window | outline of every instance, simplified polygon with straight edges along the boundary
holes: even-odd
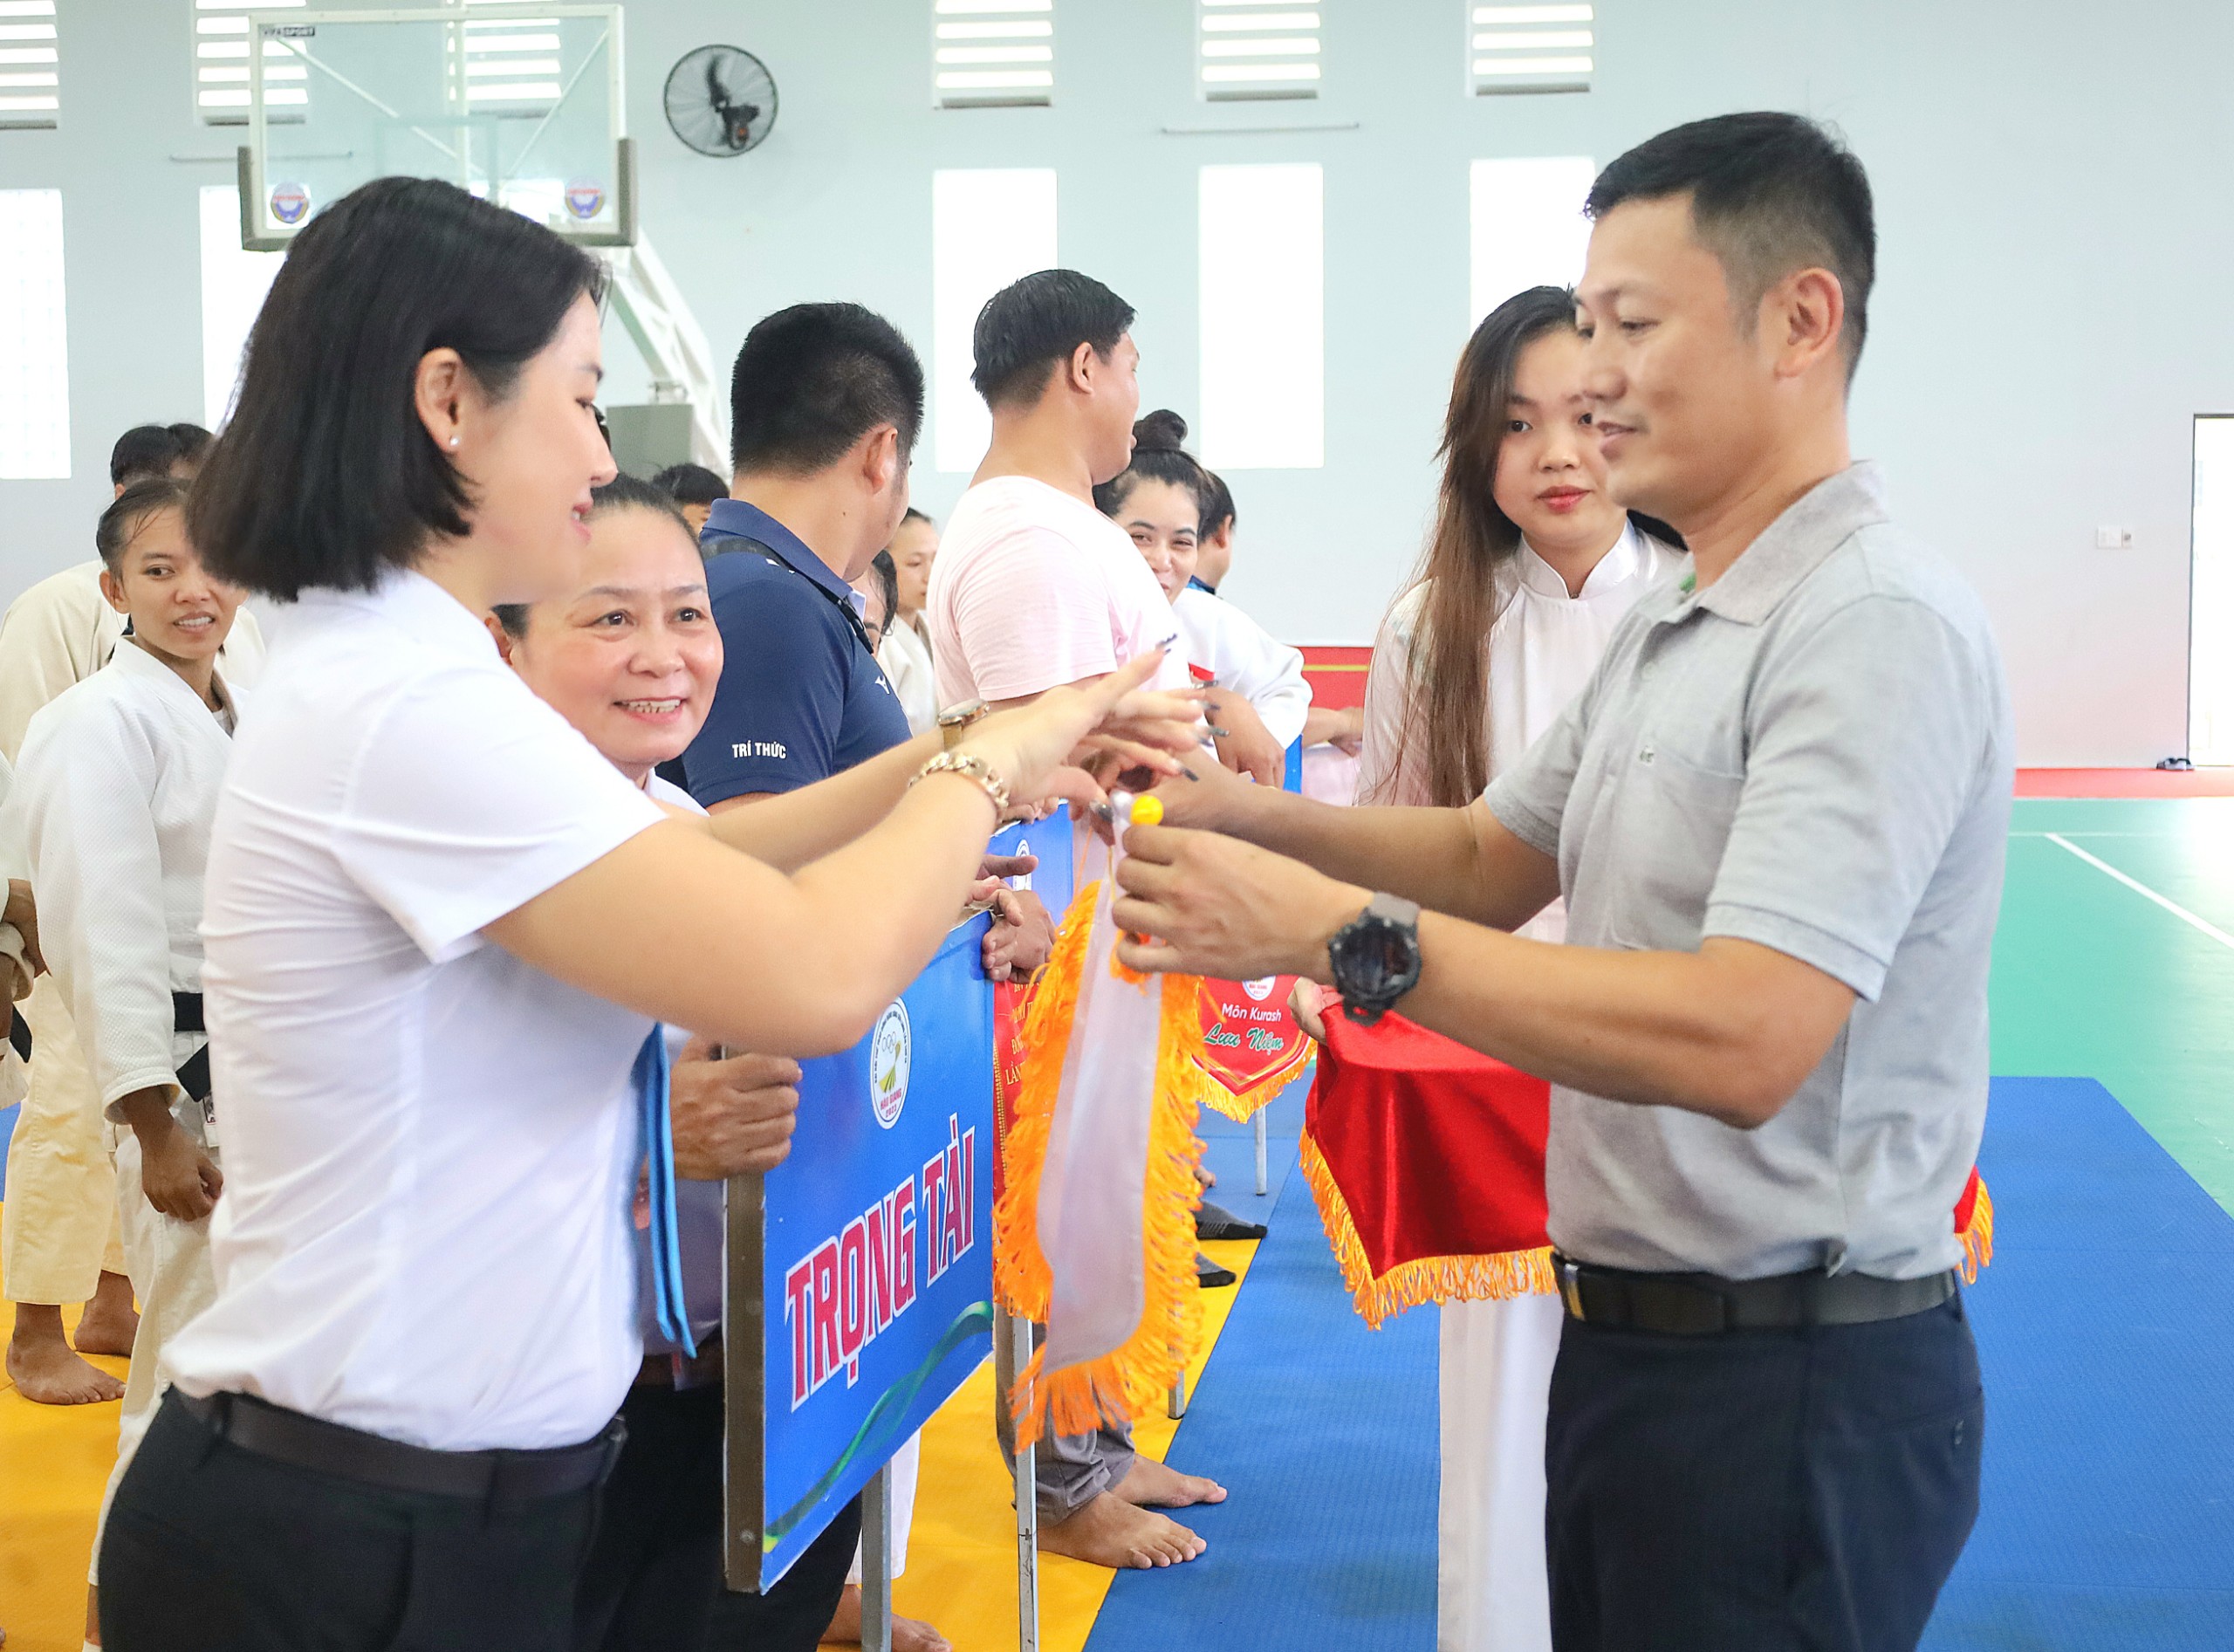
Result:
[[[204,121],[221,124],[244,124],[250,101],[248,12],[300,7],[306,0],[195,0],[195,93],[196,110]],[[266,108],[308,103],[307,66],[276,40],[264,42]]]
[[[0,479],[67,479],[71,475],[62,204],[58,189],[0,189]]]
[[[1572,285],[1582,272],[1590,228],[1582,209],[1595,175],[1595,163],[1588,157],[1476,160],[1470,168],[1470,327],[1511,295],[1538,284]]]
[[[58,51],[55,0],[0,0],[0,128],[52,128],[58,118]]]
[[[1198,72],[1201,94],[1209,100],[1317,97],[1321,77],[1320,11],[1312,4],[1298,5],[1295,0],[1198,0]]]
[[[284,255],[278,252],[251,252],[242,248],[238,191],[235,185],[203,185],[199,195],[204,422],[210,429],[221,428],[230,414],[249,332]]]
[[[1052,0],[934,0],[934,102],[938,108],[1050,104],[1053,82]]]
[[[1056,173],[1052,169],[944,169],[933,174],[932,255],[933,307],[933,406],[935,467],[942,472],[971,471],[982,460],[990,439],[990,414],[971,382],[974,327],[979,312],[994,293],[1026,274],[1056,266]]]
[[[1203,459],[1215,468],[1317,468],[1324,463],[1323,175],[1318,164],[1204,166],[1200,178],[1200,388]]]
[[[1593,65],[1593,7],[1590,4],[1550,4],[1546,5],[1470,5],[1468,58],[1473,91],[1478,94],[1589,91]]]

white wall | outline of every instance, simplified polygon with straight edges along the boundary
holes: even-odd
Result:
[[[1598,88],[1589,95],[1470,99],[1463,94],[1461,0],[1325,0],[1327,92],[1317,103],[1202,106],[1192,97],[1190,0],[1058,0],[1058,93],[1052,109],[933,112],[929,99],[929,0],[646,0],[629,11],[630,125],[642,143],[645,222],[722,352],[768,310],[801,299],[848,297],[879,308],[929,346],[930,172],[940,166],[1051,166],[1059,168],[1062,259],[1100,276],[1137,305],[1148,400],[1196,414],[1196,169],[1208,162],[1317,160],[1326,166],[1326,466],[1231,476],[1244,518],[1234,595],[1295,641],[1362,641],[1415,555],[1432,489],[1435,432],[1468,317],[1467,163],[1482,155],[1613,154],[1669,123],[1737,107],[1794,107],[1837,120],[1871,170],[1880,202],[1882,273],[1854,405],[1860,450],[1886,462],[1902,514],[1963,565],[1995,613],[2017,698],[2026,763],[2144,764],[2183,745],[2190,415],[2234,408],[2234,332],[2218,313],[2234,227],[2222,203],[2233,134],[2222,67],[2234,54],[2234,9],[2210,0],[2168,0],[2140,15],[2071,1],[1600,0]],[[65,129],[0,134],[0,187],[61,186],[66,192],[73,481],[0,483],[0,593],[86,552],[109,441],[131,422],[194,416],[201,403],[195,188],[226,180],[232,134],[195,127],[187,107],[188,0],[72,0],[63,8]],[[657,93],[669,64],[709,40],[745,45],[771,65],[784,99],[777,131],[759,151],[718,162],[689,154],[664,130]],[[1165,126],[1340,123],[1353,129],[1168,135]],[[931,471],[926,449],[918,496],[942,512],[963,479]],[[2094,551],[2096,524],[2135,529],[2132,552]]]

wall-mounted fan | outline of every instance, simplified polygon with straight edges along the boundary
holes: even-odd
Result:
[[[778,113],[778,89],[766,66],[754,55],[732,45],[711,45],[693,50],[677,62],[664,82],[663,99],[666,118],[675,136],[698,154],[718,158],[739,155],[758,146],[771,131]]]

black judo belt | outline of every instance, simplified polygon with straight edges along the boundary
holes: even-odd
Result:
[[[197,1102],[207,1101],[212,1091],[209,1051],[207,1043],[175,1073],[175,1080],[185,1094]],[[174,1032],[206,1032],[202,993],[173,991]],[[12,1018],[7,1041],[26,1064],[31,1059],[33,1036],[21,1011],[11,1007]]]
[[[207,1102],[211,1093],[209,1047],[207,1042],[175,1072],[176,1081],[187,1096],[197,1102]],[[206,1032],[202,993],[173,991],[174,1032]]]

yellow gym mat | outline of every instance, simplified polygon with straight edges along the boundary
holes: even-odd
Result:
[[[99,1498],[115,1456],[117,1404],[56,1407],[32,1404],[0,1380],[0,1628],[7,1631],[6,1652],[77,1652],[82,1643],[86,1570]],[[1017,1644],[1014,1530],[1010,1478],[995,1442],[990,1361],[927,1425],[907,1574],[894,1586],[897,1611],[935,1624],[959,1652],[1012,1652]],[[1041,1568],[1041,1645],[1045,1652],[1081,1652],[1109,1585],[1110,1573],[1063,1558],[1044,1557]],[[1205,1292],[1205,1347],[1189,1374],[1191,1392],[1234,1301],[1237,1288]],[[1158,1416],[1136,1427],[1135,1446],[1153,1458],[1162,1459],[1179,1425]],[[1204,1251],[1244,1278],[1257,1246],[1253,1241],[1206,1244]],[[0,1339],[12,1329],[12,1305],[0,1305]],[[127,1361],[99,1358],[93,1362],[122,1377]]]

